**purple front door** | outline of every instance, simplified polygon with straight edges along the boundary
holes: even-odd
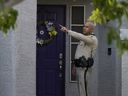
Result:
[[[36,67],[36,82],[37,96],[64,96],[65,94],[65,34],[61,32],[60,32],[58,24],[66,25],[65,24],[65,12],[66,7],[62,5],[38,5],[37,8],[37,20],[42,22],[46,22],[44,21],[47,20],[54,22],[58,28],[57,30],[58,34],[57,35],[53,41],[47,45],[42,47],[37,44],[37,48]],[[43,28],[43,25],[39,24],[41,25],[37,25],[37,31],[39,34],[37,35],[41,38],[41,34],[42,38],[47,37],[48,34],[45,34],[45,28]],[[44,32],[43,35],[42,34],[39,33],[43,32]],[[44,31],[41,31],[42,30]]]

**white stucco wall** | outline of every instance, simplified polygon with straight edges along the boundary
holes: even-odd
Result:
[[[13,58],[12,53],[12,45],[13,47],[12,40],[12,34],[14,33],[10,32],[5,38],[1,32],[0,33],[0,96],[15,96],[14,92],[15,90],[15,75],[14,68],[15,64],[11,63],[13,62],[12,56]]]
[[[122,96],[128,96],[128,52],[125,52],[122,57]],[[128,29],[121,29],[122,33],[121,34],[122,40],[124,38],[128,38]]]
[[[18,96],[36,96],[36,8],[37,0],[24,0],[23,2],[15,6],[16,9],[18,10],[19,14],[17,22],[17,27],[15,31],[15,33],[13,37],[14,41],[14,47],[12,48],[15,48],[13,52],[14,57],[15,61],[15,71],[16,77],[15,88],[16,90],[15,95]]]
[[[122,96],[128,96],[128,51],[126,52],[122,55]],[[128,38],[128,23],[126,19],[127,18],[123,18],[123,22],[121,30],[122,33],[121,34],[122,40],[124,38]]]
[[[36,2],[38,1],[34,0],[25,0],[17,5],[13,7],[18,10],[19,14],[17,22],[17,25],[15,30],[10,30],[10,31],[5,38],[1,32],[0,33],[0,96],[36,96]]]
[[[122,57],[122,96],[128,96],[128,52],[125,52]]]

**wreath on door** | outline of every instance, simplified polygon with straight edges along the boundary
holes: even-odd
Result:
[[[45,46],[52,42],[57,35],[57,33],[54,23],[50,21],[45,21],[44,23],[43,21],[43,26],[45,26],[46,30],[46,31],[42,31],[44,30],[40,31],[41,36],[42,34],[43,36],[45,32],[47,32],[47,33],[49,36],[49,38],[45,39],[37,37],[39,36],[37,35],[36,41],[38,45]],[[40,23],[39,24],[40,26]]]

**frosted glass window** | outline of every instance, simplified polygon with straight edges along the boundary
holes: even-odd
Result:
[[[72,6],[72,24],[83,24],[84,22],[84,7],[82,6]]]
[[[75,56],[75,52],[76,50],[77,44],[72,44],[71,47],[72,51],[71,49],[71,60],[73,60]]]

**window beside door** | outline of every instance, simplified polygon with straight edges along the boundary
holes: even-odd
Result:
[[[85,5],[72,5],[70,8],[70,29],[77,32],[82,33],[84,21],[85,21]],[[72,37],[70,37],[70,82],[76,82],[76,75],[73,75],[72,72],[72,66],[73,68],[72,60],[74,59],[75,53],[76,48],[79,42],[78,40]]]

